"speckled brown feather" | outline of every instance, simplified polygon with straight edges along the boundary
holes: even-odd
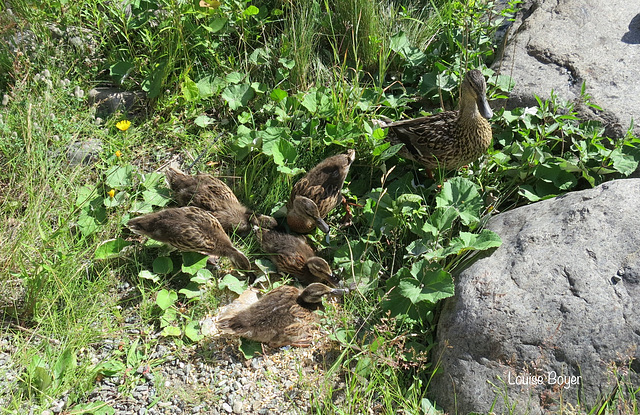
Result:
[[[248,304],[245,300],[241,305],[233,307],[233,304],[218,317],[217,326],[221,331],[265,343],[272,347],[278,347],[286,345],[307,346],[311,343],[311,330],[313,325],[317,320],[317,316],[313,311],[322,308],[322,297],[327,294],[344,292],[344,290],[336,290],[322,284],[316,283],[310,285],[303,290],[290,286],[281,286],[268,293],[258,300]]]
[[[388,131],[387,139],[393,144],[405,144],[398,153],[402,157],[416,161],[431,170],[436,168],[455,169],[474,161],[483,155],[490,145],[492,138],[492,130],[487,118],[491,117],[492,113],[486,100],[486,85],[483,74],[477,70],[472,70],[467,73],[461,87],[460,111],[448,111],[425,117],[382,124]]]
[[[298,278],[302,283],[309,284],[315,282],[321,282],[334,286],[339,282],[325,260],[316,256],[313,250],[304,237],[279,232],[274,230],[257,228],[256,233],[262,249],[265,253],[270,254],[268,258],[274,262],[278,271],[290,274]]]
[[[276,220],[269,216],[257,214],[240,203],[231,189],[222,181],[208,174],[199,174],[195,176],[188,175],[174,167],[169,167],[166,172],[167,181],[174,194],[174,198],[180,206],[196,206],[212,212],[219,221],[225,231],[229,234],[236,232],[241,235],[245,235],[250,232],[252,223],[257,223],[264,227],[273,227],[277,225]]]
[[[347,174],[355,158],[355,150],[351,149],[344,154],[340,154],[327,158],[317,165],[295,184],[292,190],[290,198],[287,204],[287,222],[292,230],[299,233],[309,233],[315,229],[318,218],[322,219],[326,217],[329,211],[336,207],[342,198],[341,191]],[[317,217],[310,217],[297,205],[297,201],[300,197],[307,198],[317,205]]]
[[[237,268],[250,269],[250,263],[244,254],[236,249],[218,221],[212,213],[198,207],[190,206],[178,208],[170,208],[131,219],[127,224],[132,231],[158,241],[166,243],[182,251],[202,253],[206,255],[223,256],[228,256]]]

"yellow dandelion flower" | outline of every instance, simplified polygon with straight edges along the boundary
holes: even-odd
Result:
[[[118,149],[115,153],[115,156],[118,158],[120,158],[122,155],[121,151],[119,150]]]
[[[113,199],[115,195],[115,189],[111,189],[111,190],[107,192],[107,193],[111,199]]]
[[[123,121],[119,121],[116,125],[117,128],[122,131],[126,131],[131,125],[131,122],[128,120],[121,120]]]

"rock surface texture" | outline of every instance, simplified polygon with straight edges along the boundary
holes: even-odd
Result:
[[[591,101],[601,107],[604,111],[597,111],[584,107],[578,107],[583,117],[603,121],[609,135],[617,137],[623,136],[629,127],[631,120],[635,117],[634,132],[640,135],[640,11],[640,3],[636,0],[529,0],[521,10],[519,18],[510,30],[504,50],[504,57],[494,65],[494,69],[499,68],[502,73],[512,76],[517,83],[507,102],[507,108],[536,105],[534,94],[547,99],[552,90],[563,100],[573,100],[580,97],[582,83],[586,82],[586,92],[592,96]]]
[[[445,301],[437,329],[438,346],[433,359],[440,357],[441,372],[432,380],[431,397],[449,413],[466,414],[470,411],[525,414],[541,414],[558,409],[561,401],[565,410],[579,401],[583,406],[579,413],[591,409],[599,400],[625,388],[616,389],[617,378],[636,386],[640,385],[640,287],[640,179],[626,179],[603,184],[593,189],[576,192],[497,215],[486,226],[501,236],[504,244],[489,256],[480,259],[456,278],[456,295]],[[514,412],[508,411],[504,403],[509,403]]]

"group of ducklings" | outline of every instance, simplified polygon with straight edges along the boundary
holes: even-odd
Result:
[[[251,267],[248,258],[232,244],[228,234],[235,233],[244,236],[254,230],[262,250],[269,255],[279,271],[293,275],[308,286],[302,290],[291,286],[281,286],[259,298],[254,290],[247,290],[217,317],[217,326],[220,331],[262,342],[274,347],[285,345],[309,345],[310,339],[308,331],[309,323],[315,320],[315,310],[322,307],[322,298],[328,294],[341,295],[349,290],[336,288],[338,281],[326,260],[316,255],[304,236],[318,228],[327,234],[330,229],[324,219],[343,199],[341,192],[346,177],[355,158],[355,149],[327,158],[313,168],[294,185],[288,202],[286,222],[295,235],[276,230],[277,222],[273,217],[257,213],[243,205],[224,182],[208,174],[189,175],[171,166],[166,172],[167,181],[179,207],[166,209],[131,219],[126,225],[134,232],[171,245],[179,250],[203,253],[213,258],[226,255],[237,268],[247,270]],[[471,70],[466,74],[461,86],[460,111],[448,111],[426,117],[395,122],[377,122],[381,127],[388,129],[387,139],[393,144],[403,144],[398,154],[423,165],[429,171],[436,168],[456,169],[475,160],[485,153],[492,140],[491,126],[487,120],[493,115],[486,98],[486,85],[484,77],[479,70]]]

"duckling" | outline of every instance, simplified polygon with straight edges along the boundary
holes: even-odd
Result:
[[[279,272],[283,272],[288,273],[298,278],[302,283],[307,284],[316,282],[320,282],[334,286],[338,283],[338,279],[333,273],[328,263],[322,258],[316,256],[313,250],[304,237],[283,233],[269,229],[254,228],[262,249],[265,253],[270,254],[269,258],[274,262]]]
[[[252,340],[266,343],[271,347],[278,347],[289,345],[305,347],[311,344],[313,323],[317,321],[317,316],[314,311],[322,308],[322,297],[329,294],[341,295],[349,290],[343,289],[334,289],[320,283],[312,283],[303,290],[292,286],[281,286],[271,291],[259,299],[254,290],[248,290],[218,316],[216,326],[223,333],[234,334]]]
[[[345,178],[355,158],[355,150],[351,149],[344,154],[340,154],[327,158],[313,168],[301,179],[294,185],[287,206],[287,222],[291,230],[298,233],[310,233],[318,226],[324,233],[329,233],[329,227],[324,220],[329,211],[338,205],[341,199],[341,192]]]
[[[128,221],[127,225],[133,232],[170,245],[182,251],[197,252],[211,256],[226,256],[230,258],[235,267],[246,270],[250,269],[250,263],[246,256],[231,244],[232,243],[219,222],[212,213],[194,206],[177,208],[170,208],[137,217]]]
[[[415,161],[423,165],[430,171],[437,168],[453,170],[470,163],[482,156],[488,148],[492,140],[492,131],[488,119],[492,118],[493,113],[486,100],[486,85],[484,77],[480,70],[471,70],[465,74],[461,87],[460,111],[447,111],[430,116],[388,123],[376,121],[382,128],[388,128],[387,140],[394,144],[405,144],[398,153],[401,157]]]
[[[231,189],[222,181],[208,174],[201,173],[194,176],[186,174],[174,167],[170,166],[165,173],[169,187],[173,191],[176,202],[181,206],[196,206],[209,211],[213,213],[228,234],[235,232],[242,236],[246,236],[254,224],[263,227],[274,227],[278,224],[273,217],[255,213],[240,203]]]

